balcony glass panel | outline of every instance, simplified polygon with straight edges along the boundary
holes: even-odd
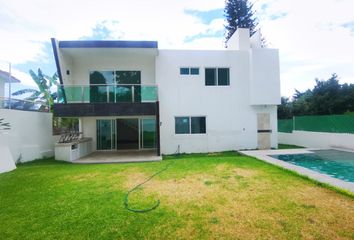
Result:
[[[58,98],[57,103],[64,103],[66,99],[66,103],[103,103],[136,102],[154,102],[158,99],[156,86],[132,85],[91,85],[81,86],[58,86]]]

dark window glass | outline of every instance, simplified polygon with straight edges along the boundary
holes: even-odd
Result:
[[[230,85],[229,78],[229,69],[227,68],[218,68],[218,85],[223,86]]]
[[[199,68],[191,68],[190,71],[191,75],[199,75]]]
[[[211,86],[216,85],[216,69],[214,68],[206,68],[205,71],[205,85],[207,86]]]
[[[90,102],[109,102],[111,97],[110,91],[111,93],[111,91],[110,87],[106,86],[106,84],[113,84],[114,82],[114,72],[112,71],[94,71],[90,72],[90,84],[96,84],[91,86],[90,87]]]
[[[116,80],[117,84],[141,84],[141,72],[139,71],[116,71]]]
[[[91,72],[90,73],[90,84],[114,84],[114,71],[93,71]]]
[[[189,68],[180,68],[180,75],[189,75]]]
[[[178,134],[189,134],[190,132],[190,121],[189,117],[175,117],[175,133]]]
[[[194,134],[202,134],[206,133],[206,118],[204,117],[191,117],[191,133]]]

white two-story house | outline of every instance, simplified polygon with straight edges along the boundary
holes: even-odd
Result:
[[[76,117],[80,119],[80,130],[84,136],[92,139],[92,151],[133,150],[156,149],[156,155],[180,152],[211,152],[233,150],[277,147],[277,106],[280,102],[279,56],[276,49],[261,48],[259,35],[255,34],[250,38],[248,29],[238,29],[228,42],[225,50],[163,50],[158,48],[158,42],[152,41],[60,41],[52,39],[53,50],[61,85],[58,89],[60,100],[54,106],[54,115],[61,117]]]

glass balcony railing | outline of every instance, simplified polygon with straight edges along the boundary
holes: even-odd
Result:
[[[58,103],[116,103],[131,102],[129,103],[138,102],[156,102],[158,99],[157,86],[153,85],[104,85],[97,84],[93,85],[58,85]]]
[[[30,111],[47,112],[51,111],[49,106],[46,102],[38,101],[31,101],[22,99],[18,99],[10,98],[0,97],[0,109],[10,109],[15,110]]]

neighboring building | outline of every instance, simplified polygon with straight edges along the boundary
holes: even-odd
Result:
[[[277,106],[280,102],[279,55],[276,49],[260,48],[260,37],[257,33],[250,39],[248,29],[239,29],[229,41],[225,50],[158,50],[158,43],[153,41],[58,41],[52,38],[52,43],[59,77],[62,85],[58,91],[61,102],[54,105],[54,115],[61,117],[79,117],[81,130],[84,137],[92,138],[92,151],[101,150],[156,149],[158,154],[172,154],[176,152],[213,152],[218,151],[277,147]]]
[[[8,72],[0,70],[0,97],[5,97],[5,83],[9,83],[10,78],[11,79],[11,83],[20,83],[20,80],[19,80],[13,76],[10,76],[10,74]]]

